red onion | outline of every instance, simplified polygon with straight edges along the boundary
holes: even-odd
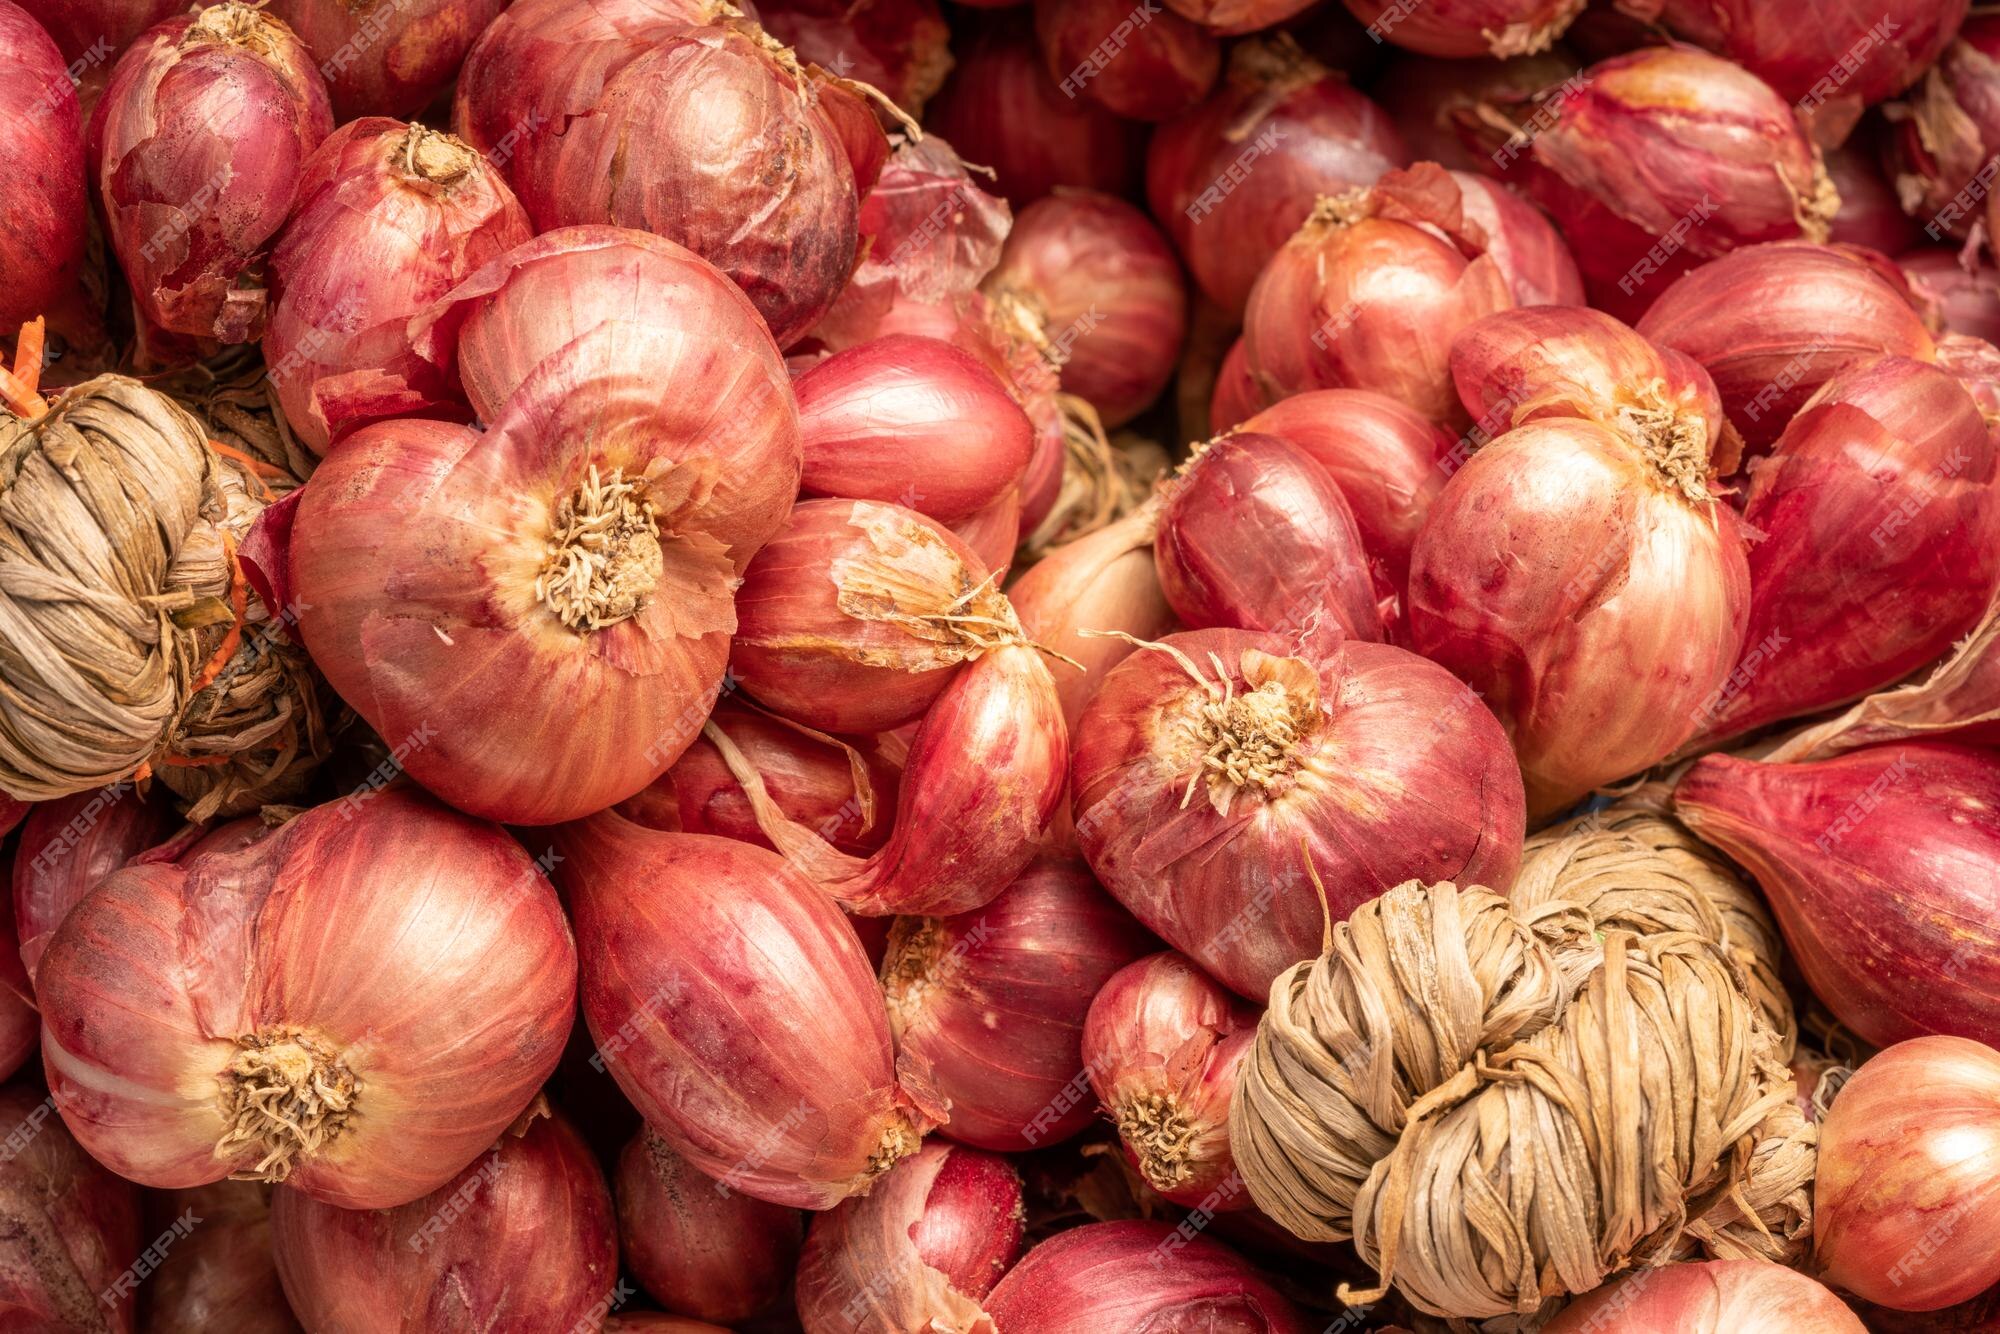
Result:
[[[1311,7],[1315,0],[1165,0],[1167,9],[1205,26],[1220,36],[1235,36],[1272,26],[1295,16]]]
[[[574,1013],[575,953],[557,900],[528,856],[498,829],[448,810],[405,786],[317,807],[243,852],[119,870],[73,909],[49,945],[38,974],[44,1060],[57,1108],[94,1157],[147,1185],[185,1187],[236,1175],[284,1181],[313,1198],[353,1209],[394,1207],[436,1189],[493,1142],[554,1068]],[[147,1022],[105,1023],[106,1008]]]
[[[1744,507],[1745,524],[1763,536],[1749,548],[1751,597],[1743,661],[1702,710],[1703,732],[1716,738],[1741,734],[1782,718],[1807,714],[1888,685],[1939,657],[1978,623],[2000,576],[2000,456],[1979,408],[1952,374],[1907,358],[1887,356],[1839,372],[1797,413],[1767,460],[1754,469]]]
[[[1873,135],[1857,135],[1844,146],[1823,151],[1827,172],[1841,203],[1830,224],[1829,239],[1833,243],[1870,248],[1894,256],[1923,242],[1922,227],[1905,213],[1895,190],[1883,173]]]
[[[1062,389],[1088,400],[1108,430],[1126,424],[1157,399],[1176,369],[1187,326],[1187,292],[1169,242],[1140,210],[1116,198],[1091,192],[1060,190],[1021,211],[998,265],[986,281],[984,291],[995,304],[1025,306],[1049,342],[1048,356],[1059,365]]]
[[[0,1198],[4,1198],[4,1240],[0,1240],[0,1311],[16,1329],[54,1332],[93,1330],[130,1334],[134,1328],[134,1297],[146,1275],[161,1263],[158,1242],[143,1255],[139,1192],[87,1155],[61,1124],[37,1085],[19,1080],[0,1091],[0,1127],[5,1127],[4,1150],[0,1150]],[[193,1225],[183,1217],[162,1240],[167,1246],[185,1239]]]
[[[1088,1012],[1083,1037],[1084,1066],[1101,1103],[1117,1127],[1128,1158],[1152,1188],[1177,1204],[1194,1207],[1228,1186],[1236,1171],[1228,1140],[1228,1113],[1239,1067],[1254,1041],[1259,1011],[1223,989],[1184,956],[1169,951],[1130,964],[1101,987]],[[1232,1190],[1224,1207],[1249,1208],[1248,1195]]]
[[[1465,219],[1458,184],[1432,163],[1391,173],[1368,192],[1323,200],[1303,228],[1272,258],[1251,294],[1245,316],[1245,348],[1249,371],[1271,401],[1316,388],[1356,388],[1385,393],[1441,424],[1463,419],[1448,365],[1452,341],[1467,324],[1514,304],[1508,280],[1486,249],[1483,230]]]
[[[1963,258],[1948,247],[1931,247],[1900,254],[1896,261],[1922,299],[1927,300],[1944,328],[1951,333],[1975,337],[1990,343],[2000,340],[2000,270],[1984,260]]]
[[[69,61],[85,61],[91,69],[111,64],[143,31],[172,16],[189,12],[188,0],[36,0],[37,17]]]
[[[1991,751],[1934,742],[1879,745],[1809,764],[1761,764],[1716,754],[1699,761],[1676,789],[1680,818],[1755,874],[1808,984],[1838,1019],[1868,1042],[1883,1045],[1923,1034],[1953,1034],[1990,1042],[2000,1039],[2000,914],[1993,888],[2000,873],[2000,832],[1991,815],[2000,800],[2000,758]]]
[[[1544,1328],[1547,1334],[1649,1334],[1670,1329],[1681,1334],[1790,1334],[1807,1329],[1817,1334],[1866,1334],[1866,1329],[1836,1294],[1804,1274],[1764,1260],[1737,1259],[1681,1263],[1642,1269],[1578,1297]]]
[[[1450,174],[1460,187],[1460,202],[1465,220],[1484,235],[1486,250],[1506,280],[1516,306],[1583,306],[1586,299],[1583,279],[1566,244],[1546,215],[1502,184],[1470,173],[1454,171]]]
[[[306,159],[334,127],[324,85],[305,48],[284,24],[251,5],[230,0],[194,15],[172,19],[148,31],[117,64],[92,122],[91,174],[104,211],[106,235],[131,286],[140,315],[166,331],[236,343],[253,341],[263,333],[267,295],[260,281],[266,250],[284,224],[297,193]]]
[[[74,283],[82,262],[89,223],[84,193],[84,148],[81,109],[63,54],[37,21],[11,0],[0,0],[0,128],[0,154],[9,162],[10,188],[7,225],[0,234],[0,328],[9,332],[42,314]]]
[[[274,1201],[271,1222],[273,1249],[286,1294],[307,1327],[316,1330],[364,1329],[407,1334],[457,1328],[512,1334],[571,1329],[584,1324],[619,1274],[611,1195],[589,1147],[565,1120],[532,1110],[488,1151],[431,1193],[393,1209],[346,1210],[286,1189]]]
[[[1003,496],[991,505],[954,525],[952,531],[988,571],[996,583],[1004,583],[1022,537],[1024,509],[1024,493],[1018,490]]]
[[[1113,973],[1156,946],[1156,942],[1077,865],[1044,859],[1031,866],[988,905],[950,918],[902,916],[893,927],[881,974],[900,1055],[920,1067],[951,1107],[941,1131],[961,1142],[996,1151],[1018,1151],[1067,1139],[1088,1124],[1092,1115],[1082,1076],[1081,1033],[1091,998]]]
[[[1201,25],[1157,5],[1134,8],[1125,0],[1037,0],[1034,10],[1036,31],[1046,69],[1066,97],[1084,97],[1123,118],[1157,122],[1185,112],[1206,96],[1221,70],[1221,46]]]
[[[951,524],[970,516],[1017,488],[1034,452],[1034,430],[999,376],[968,353],[937,339],[890,334],[834,354],[799,377],[795,385],[805,457],[804,488],[810,494],[901,504]]]
[[[1320,1328],[1227,1247],[1183,1226],[1145,1220],[1087,1224],[1061,1233],[1034,1247],[995,1289],[984,1305],[999,1330],[1028,1329],[1040,1334],[1101,1334],[1108,1330],[1176,1332],[1227,1331],[1231,1334],[1307,1334]]]
[[[272,12],[290,26],[317,59],[338,122],[365,116],[413,117],[422,111],[454,80],[469,48],[487,27],[507,6],[510,0],[395,0],[384,9],[373,3],[354,4],[351,0],[273,0]]]
[[[797,422],[782,360],[748,301],[710,266],[674,243],[616,228],[580,228],[542,234],[465,281],[419,347],[454,330],[462,388],[487,431],[413,420],[376,423],[348,437],[300,494],[288,561],[304,639],[331,683],[394,748],[413,778],[473,813],[529,825],[575,818],[630,797],[660,775],[699,730],[719,687],[734,619],[730,585],[790,511],[798,474]]]
[[[708,1320],[733,1322],[747,1319],[773,1306],[786,1290],[795,1269],[805,1229],[800,1212],[731,1191],[694,1168],[651,1129],[644,1129],[625,1146],[618,1160],[616,1178],[619,1233],[627,1266],[651,1295],[671,1310]]]
[[[1136,183],[1144,129],[1089,100],[1064,94],[1045,68],[1027,22],[1000,22],[982,31],[957,52],[957,66],[928,110],[927,128],[948,140],[967,160],[992,168],[998,191],[1017,209],[1060,186],[1076,186],[1126,195]]]
[[[611,1315],[602,1325],[603,1334],[730,1334],[722,1327],[700,1321],[648,1312],[635,1312],[624,1315]]]
[[[1416,5],[1399,0],[1345,0],[1346,6],[1377,38],[1427,55],[1452,58],[1491,57],[1503,59],[1546,51],[1587,4],[1587,0],[1434,0]]]
[[[1410,148],[1413,161],[1434,161],[1454,171],[1497,173],[1505,177],[1513,155],[1503,152],[1496,158],[1471,146],[1479,136],[1467,131],[1478,128],[1478,106],[1483,102],[1514,103],[1557,86],[1579,71],[1577,58],[1563,48],[1506,59],[1447,59],[1403,54],[1391,62],[1373,86],[1371,95],[1381,104]]]
[[[10,833],[26,816],[32,809],[31,803],[17,799],[0,791],[0,838]]]
[[[1646,308],[1675,276],[1731,249],[1790,237],[1824,242],[1837,203],[1816,153],[1799,128],[1790,105],[1741,67],[1693,47],[1648,47],[1592,66],[1521,116],[1520,128],[1501,150],[1528,165],[1527,185],[1567,237],[1595,303],[1628,319]],[[1693,105],[1703,109],[1699,119],[1684,114]]]
[[[1822,1124],[1814,1207],[1815,1256],[1828,1281],[1874,1303],[1902,1311],[1933,1311],[1968,1300],[2000,1281],[2000,1243],[1992,1226],[2000,1199],[2000,1055],[1989,1044],[1935,1035],[1898,1043],[1870,1059],[1848,1080]]]
[[[1994,175],[1987,167],[2000,145],[2000,14],[1972,14],[1906,101],[1884,108],[1892,126],[1884,157],[1905,211],[1922,220],[1929,240],[1942,241],[1946,236],[1965,237],[1989,204]]]
[[[473,272],[533,235],[526,216],[494,168],[459,140],[420,127],[375,117],[341,126],[306,162],[293,215],[271,257],[273,307],[264,346],[271,380],[292,430],[315,452],[367,422],[402,416],[444,416],[462,420],[469,415],[452,370],[419,356],[409,343],[408,322]]]
[[[144,1316],[140,1326],[149,1334],[204,1334],[223,1327],[235,1334],[301,1334],[302,1328],[287,1300],[272,1253],[272,1186],[260,1182],[220,1181],[205,1186],[153,1194],[148,1229],[156,1236],[190,1213],[200,1224],[175,1241],[169,1259],[141,1288]]]
[[[0,905],[0,1079],[8,1079],[21,1069],[35,1051],[39,1037],[40,1021],[30,980],[21,962],[12,906],[10,901]],[[6,867],[6,857],[0,857],[0,870]]]
[[[1260,1001],[1285,967],[1318,954],[1327,911],[1337,921],[1361,903],[1410,878],[1510,885],[1519,862],[1523,817],[1518,777],[1503,732],[1475,695],[1437,666],[1391,646],[1361,642],[1297,650],[1276,636],[1230,629],[1170,635],[1153,650],[1134,654],[1109,673],[1079,728],[1071,785],[1079,839],[1097,877],[1144,923],[1236,992]],[[1308,873],[1324,882],[1325,910]]]
[[[1265,407],[1266,397],[1249,370],[1244,340],[1239,336],[1230,346],[1218,368],[1216,381],[1210,404],[1210,429],[1217,433],[1229,431],[1243,424]]]
[[[1222,83],[1202,105],[1159,128],[1148,147],[1146,191],[1153,215],[1166,228],[1202,291],[1230,317],[1240,313],[1263,266],[1310,216],[1319,197],[1369,185],[1386,172],[1409,161],[1407,149],[1384,112],[1327,68],[1282,39],[1257,39],[1236,45]]]
[[[69,913],[99,882],[143,852],[167,839],[181,823],[158,791],[142,796],[129,781],[35,805],[23,826],[12,872],[12,918],[19,935],[20,957],[32,981],[51,936]]]
[[[1729,418],[1752,446],[1763,447],[1776,439],[1799,407],[1838,371],[1885,352],[1930,361],[1936,348],[1917,311],[1862,252],[1800,243],[1781,243],[1738,252],[1706,265],[1666,289],[1635,327],[1646,338],[1694,357],[1713,378]]]
[[[1280,437],[1244,431],[1210,441],[1163,489],[1164,500],[1154,557],[1165,596],[1183,624],[1191,628],[1229,628],[1270,632],[1286,642],[1331,648],[1343,639],[1380,640],[1383,634],[1366,552],[1357,523],[1334,478],[1302,448]]]
[[[849,0],[761,0],[756,7],[763,26],[805,60],[884,92],[911,116],[917,116],[943,82],[952,64],[948,27],[935,0],[874,0],[858,5]]]
[[[776,1204],[822,1209],[860,1191],[911,1150],[934,1119],[898,1089],[887,1019],[860,943],[835,903],[770,852],[728,839],[650,831],[608,812],[556,831],[564,885],[579,939],[583,1011],[604,1067],[669,1146],[723,1186]]]
[[[849,1200],[813,1220],[798,1273],[798,1309],[806,1334],[886,1334],[906,1330],[992,1330],[979,1305],[1021,1252],[1024,1216],[1021,1178],[1005,1158],[934,1141],[897,1166],[867,1197]]]

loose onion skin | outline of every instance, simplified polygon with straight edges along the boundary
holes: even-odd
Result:
[[[99,1331],[133,1334],[136,1272],[128,1267],[142,1246],[139,1192],[84,1152],[49,1109],[39,1086],[19,1080],[0,1091],[0,1124],[9,1128],[6,1159],[0,1163],[0,1189],[4,1189],[6,1226],[0,1256],[0,1311],[15,1328],[65,1334]]]
[[[1157,941],[1100,888],[1081,865],[1044,859],[1033,864],[988,906],[951,917],[898,917],[881,970],[893,1030],[902,1057],[920,1066],[951,1108],[941,1132],[962,1143],[989,1150],[1015,1152],[1060,1141],[1088,1126],[1093,1112],[1077,1081],[1084,1016],[1098,988],[1123,966],[1156,947]]]
[[[342,125],[304,164],[296,206],[271,258],[273,307],[264,345],[271,380],[292,430],[317,454],[360,425],[390,417],[439,416],[463,420],[469,415],[455,375],[413,351],[407,330],[409,322],[473,272],[533,236],[530,222],[497,170],[458,140],[393,120],[371,118]],[[364,284],[352,280],[357,271],[370,275]]]
[[[489,24],[505,10],[510,0],[400,0],[386,13],[352,5],[346,0],[275,0],[272,8],[317,58],[338,123],[364,116],[412,117],[423,111],[456,76],[468,50]]]
[[[1304,1334],[1320,1328],[1226,1246],[1198,1234],[1190,1239],[1165,1222],[1123,1221],[1087,1224],[1059,1234],[1035,1247],[1008,1273],[984,1304],[999,1330],[1033,1330],[1040,1334],[1101,1334],[1105,1330],[1182,1331],[1227,1330],[1234,1334]]]
[[[495,1141],[554,1068],[574,1016],[575,952],[560,906],[534,862],[502,831],[449,810],[411,788],[396,787],[316,808],[245,851],[121,869],[73,909],[49,945],[38,974],[44,1064],[58,1110],[95,1157],[142,1184],[182,1188],[251,1172],[344,1208],[391,1208],[434,1190]],[[150,1017],[143,1025],[105,1025],[106,1005]],[[262,1099],[288,1099],[283,1120],[260,1111]]]
[[[1221,69],[1221,44],[1198,24],[1173,12],[1134,11],[1122,0],[1037,0],[1034,10],[1036,33],[1047,72],[1066,96],[1085,97],[1124,119],[1158,121],[1180,114],[1199,102],[1213,85]]]
[[[11,878],[13,920],[19,935],[20,958],[32,980],[50,938],[71,909],[106,877],[143,852],[166,840],[181,823],[158,792],[142,797],[130,782],[36,804],[22,827]]]
[[[805,60],[884,92],[914,118],[942,84],[951,67],[950,32],[935,0],[890,0],[856,7],[846,0],[765,0],[756,7],[763,26]]]
[[[1978,177],[2000,144],[2000,16],[1982,12],[1966,18],[1955,39],[1906,100],[1885,108],[1891,126],[1883,156],[1905,210],[1923,221],[1928,239],[1965,238],[1983,212]]]
[[[1212,441],[1164,487],[1155,558],[1163,593],[1181,622],[1192,629],[1227,628],[1269,632],[1286,641],[1331,648],[1344,639],[1378,640],[1384,637],[1366,552],[1356,520],[1333,477],[1301,448],[1280,437],[1243,431]]]
[[[221,1181],[205,1186],[156,1194],[151,1226],[155,1234],[189,1210],[202,1225],[174,1244],[173,1261],[151,1277],[142,1290],[143,1328],[148,1334],[202,1334],[224,1327],[236,1334],[301,1334],[302,1328],[287,1300],[272,1253],[272,1186],[259,1182]]]
[[[104,211],[106,235],[130,283],[139,314],[162,330],[230,343],[252,342],[264,331],[267,294],[257,278],[267,250],[288,217],[308,157],[334,127],[325,87],[305,47],[284,24],[248,5],[231,0],[195,15],[172,19],[148,31],[117,64],[93,118],[90,136],[91,178]]]
[[[1384,173],[1409,161],[1408,150],[1383,110],[1338,76],[1291,45],[1258,39],[1238,44],[1220,86],[1199,107],[1159,127],[1146,152],[1146,193],[1153,215],[1166,228],[1201,290],[1229,316],[1241,313],[1265,264],[1310,216],[1318,197],[1370,185]]]
[[[0,0],[0,128],[0,151],[9,163],[12,182],[7,224],[0,238],[0,327],[10,331],[41,314],[73,283],[81,266],[88,230],[82,112],[61,51],[40,24],[12,0]]]
[[[339,1208],[289,1190],[278,1192],[270,1217],[273,1251],[288,1299],[309,1329],[364,1329],[405,1334],[460,1328],[514,1334],[570,1328],[586,1320],[618,1278],[618,1254],[610,1191],[588,1146],[565,1119],[531,1112],[529,1124],[508,1129],[494,1147],[434,1192],[396,1208],[364,1211]]]
[[[1934,1311],[1968,1300],[2000,1280],[2000,1245],[1991,1224],[2000,1200],[2000,1055],[1991,1046],[1960,1038],[1933,1036],[1898,1043],[1868,1060],[1845,1085],[1820,1127],[1820,1157],[1814,1197],[1815,1256],[1827,1281],[1880,1305],[1903,1311]]]
[[[983,290],[998,305],[1017,302],[1031,313],[1054,347],[1062,388],[1089,401],[1108,430],[1126,424],[1157,400],[1175,371],[1187,324],[1187,294],[1177,259],[1165,237],[1140,210],[1117,198],[1094,192],[1060,189],[1023,209]]]
[[[1083,1032],[1083,1063],[1100,1102],[1117,1127],[1127,1157],[1154,1189],[1176,1204],[1197,1208],[1216,1191],[1229,1191],[1222,1208],[1249,1208],[1249,1198],[1232,1179],[1236,1171],[1228,1140],[1228,1112],[1238,1069],[1254,1041],[1259,1011],[1219,986],[1183,955],[1167,951],[1132,963],[1106,982],[1092,1001]]]
[[[1034,430],[999,376],[970,355],[939,339],[893,334],[838,352],[815,366],[795,381],[805,462],[802,485],[809,494],[902,504],[950,524],[988,507],[1018,486],[1034,451]]]
[[[900,1330],[933,1329],[994,1332],[979,1304],[1020,1253],[1024,1218],[1021,1178],[1005,1158],[933,1140],[895,1168],[868,1196],[848,1201],[813,1219],[798,1273],[798,1309],[806,1334],[889,1334]]]
[[[1588,0],[1443,0],[1416,6],[1402,6],[1398,0],[1344,0],[1349,11],[1381,39],[1429,56],[1455,58],[1491,57],[1503,59],[1545,52],[1584,7]]]
[[[1545,1327],[1547,1334],[1647,1334],[1668,1329],[1696,1334],[1866,1334],[1866,1327],[1832,1291],[1802,1273],[1767,1261],[1742,1259],[1679,1263],[1640,1271],[1582,1295]]]
[[[1776,439],[1803,403],[1837,372],[1886,352],[1927,362],[1934,358],[1936,347],[1919,314],[1862,252],[1802,243],[1779,243],[1742,250],[1703,266],[1667,288],[1636,325],[1637,332],[1656,343],[1690,355],[1712,376],[1729,418],[1750,445],[1761,449]]]
[[[2000,336],[2000,270],[1984,260],[1975,261],[1970,267],[1949,247],[1930,247],[1897,255],[1897,263],[1921,299],[1928,301],[1944,328],[1951,333],[1972,336],[1993,344]]]
[[[887,1019],[860,943],[835,903],[770,852],[728,839],[650,831],[608,812],[555,831],[564,888],[578,932],[584,1014],[604,1066],[669,1147],[726,1187],[778,1205],[823,1209],[867,1188],[880,1173],[914,1148],[931,1119],[910,1106],[897,1084]]]
[[[1810,764],[1759,764],[1723,755],[1705,756],[1682,780],[1674,796],[1681,819],[1757,876],[1795,958],[1814,992],[1846,1027],[1878,1046],[1932,1033],[2000,1042],[2000,908],[1993,889],[2000,871],[2000,833],[1990,817],[2000,796],[2000,760],[1990,751],[1943,742],[1881,744]]]
[[[1518,774],[1499,725],[1471,693],[1442,669],[1400,649],[1364,642],[1301,650],[1274,635],[1235,630],[1206,630],[1168,636],[1157,650],[1134,653],[1108,675],[1079,727],[1071,781],[1078,836],[1095,874],[1139,920],[1242,996],[1261,1000],[1282,970],[1319,952],[1326,912],[1336,920],[1403,879],[1445,868],[1468,883],[1511,883],[1519,862],[1523,817]],[[1325,885],[1325,912],[1307,874],[1307,859]]]
[[[804,1219],[797,1210],[765,1202],[728,1189],[697,1170],[649,1128],[642,1128],[620,1154],[615,1178],[619,1235],[626,1264],[654,1299],[673,1311],[706,1320],[735,1322],[748,1319],[776,1304],[793,1276],[804,1235]]]

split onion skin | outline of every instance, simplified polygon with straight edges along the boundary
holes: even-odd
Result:
[[[0,327],[9,331],[42,314],[75,280],[81,268],[89,226],[84,187],[86,177],[82,112],[63,52],[31,14],[9,0],[0,3],[0,148],[11,167],[7,225],[0,235]]]
[[[1866,1327],[1831,1290],[1806,1275],[1772,1262],[1743,1259],[1680,1263],[1640,1270],[1579,1297],[1545,1327],[1549,1334],[1646,1334],[1669,1329],[1690,1334],[1866,1334]]]
[[[650,1295],[672,1311],[706,1321],[744,1321],[776,1305],[792,1278],[804,1236],[805,1219],[798,1210],[776,1205],[725,1188],[693,1167],[652,1130],[644,1128],[621,1151],[616,1168],[617,1214],[624,1261]]]

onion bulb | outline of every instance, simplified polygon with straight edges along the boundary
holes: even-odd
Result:
[[[85,193],[83,121],[77,94],[68,74],[66,58],[35,18],[10,0],[0,0],[0,151],[8,162],[11,181],[7,225],[0,237],[0,328],[9,332],[46,311],[75,280],[82,263],[89,224]]]
[[[338,123],[366,116],[414,117],[454,80],[470,46],[506,8],[510,0],[395,0],[386,8],[343,0],[273,0],[271,8],[317,57]]]
[[[759,0],[754,9],[764,28],[795,51],[800,58],[885,93],[913,118],[920,115],[951,69],[950,32],[936,0],[875,0],[859,6],[848,0]]]
[[[1122,118],[1155,122],[1181,113],[1199,102],[1216,80],[1221,68],[1221,48],[1215,37],[1187,17],[1156,5],[1135,10],[1124,0],[1037,0],[1034,10],[1036,32],[1047,71],[1065,95],[1085,97]]]
[[[0,1091],[0,1127],[5,1127],[4,1157],[0,1157],[0,1192],[5,1192],[7,1225],[0,1246],[0,1308],[9,1323],[24,1331],[131,1333],[134,1329],[134,1300],[142,1284],[140,1192],[79,1147],[50,1108],[39,1086],[18,1080]],[[168,1246],[187,1238],[200,1219],[182,1213],[161,1236]]]
[[[619,1230],[625,1262],[649,1294],[670,1310],[706,1320],[735,1322],[748,1319],[775,1305],[792,1279],[805,1231],[801,1212],[733,1191],[698,1171],[651,1128],[642,1128],[619,1155],[615,1180]]]
[[[122,782],[100,789],[36,804],[24,824],[14,859],[11,884],[14,925],[19,933],[20,958],[32,980],[49,940],[66,916],[98,883],[142,853],[167,840],[180,823],[159,790],[142,795],[132,783]]]
[[[1679,1263],[1640,1270],[1580,1296],[1544,1327],[1548,1334],[1647,1334],[1668,1329],[1692,1334],[1866,1334],[1866,1327],[1833,1292],[1804,1274],[1764,1260],[1733,1259]]]
[[[35,1052],[39,1037],[40,1020],[31,983],[20,957],[11,901],[0,903],[0,1079],[12,1078]],[[0,869],[5,869],[6,859],[0,856]]]
[[[234,1334],[301,1334],[302,1328],[287,1300],[272,1253],[272,1198],[277,1188],[262,1182],[224,1180],[199,1187],[153,1194],[148,1227],[157,1236],[185,1212],[199,1219],[201,1224],[174,1243],[170,1261],[149,1278],[142,1290],[145,1334],[204,1334],[224,1326]]]
[[[1969,259],[1947,247],[1930,247],[1897,255],[1897,263],[1922,301],[1927,301],[1945,330],[1951,333],[1976,337],[1990,343],[2000,338],[2000,271],[1990,261]]]
[[[999,1330],[1028,1329],[1040,1334],[1102,1334],[1106,1330],[1228,1331],[1232,1334],[1306,1334],[1320,1328],[1229,1248],[1200,1234],[1162,1222],[1122,1221],[1086,1224],[1061,1233],[1036,1246],[1004,1278],[984,1304]]]
[[[1930,240],[1967,237],[1990,205],[1991,174],[1985,169],[2000,146],[2000,16],[1983,11],[1966,17],[1956,36],[1906,99],[1884,108],[1891,127],[1884,156],[1905,211],[1922,220]]]

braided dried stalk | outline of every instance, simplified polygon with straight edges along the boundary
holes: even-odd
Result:
[[[1530,1316],[1561,1295],[1589,1290],[1631,1263],[1663,1263],[1693,1250],[1794,1259],[1807,1231],[1814,1134],[1795,1104],[1768,921],[1732,877],[1640,805],[1546,832],[1530,845],[1512,900],[1479,888],[1408,883],[1363,906],[1333,930],[1326,954],[1279,977],[1231,1111],[1231,1147],[1258,1206],[1306,1240],[1352,1239],[1381,1284],[1341,1299],[1372,1302],[1393,1285],[1424,1312],[1467,1319]]]

